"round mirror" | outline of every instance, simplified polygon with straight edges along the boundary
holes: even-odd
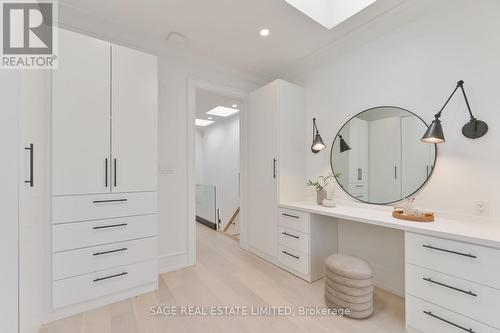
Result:
[[[330,159],[332,169],[340,186],[351,196],[360,201],[373,204],[387,204],[399,201],[413,195],[424,185],[431,175],[435,164],[437,153],[436,145],[420,142],[422,135],[427,130],[427,124],[415,114],[407,110],[396,107],[377,107],[362,112],[353,117],[341,128],[333,142]]]

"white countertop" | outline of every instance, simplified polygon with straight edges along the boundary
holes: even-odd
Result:
[[[295,210],[357,222],[380,226],[428,235],[446,238],[488,246],[500,248],[500,225],[482,223],[466,222],[440,218],[437,215],[434,222],[416,222],[400,220],[392,217],[392,207],[384,207],[380,209],[374,209],[340,205],[336,207],[325,207],[315,203],[305,202],[297,202],[295,203],[285,203],[278,206],[282,208]]]

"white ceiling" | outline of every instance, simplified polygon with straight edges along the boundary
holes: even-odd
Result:
[[[329,31],[282,0],[89,0],[59,0],[59,20],[61,25],[135,45],[140,48],[147,48],[159,53],[187,54],[206,59],[226,67],[263,78],[274,78],[293,68],[294,64],[383,14],[406,0],[378,0],[370,6]],[[266,38],[259,36],[259,30],[264,27],[271,29],[271,35]],[[171,32],[176,32],[187,37],[174,35],[171,41],[165,40]]]
[[[231,117],[226,118],[224,117],[212,116],[205,114],[209,111],[218,106],[222,106],[232,108],[232,105],[236,104],[239,111],[243,110],[244,106],[242,101],[226,97],[201,89],[197,89],[196,100],[196,118],[208,120],[208,117],[212,117],[211,121],[217,122],[221,122]],[[237,114],[233,115],[236,116]]]

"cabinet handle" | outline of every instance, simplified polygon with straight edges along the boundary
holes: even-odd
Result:
[[[299,216],[288,214],[286,213],[282,213],[282,216],[291,217],[289,218],[299,219]]]
[[[433,314],[431,311],[425,311],[424,309],[423,313],[434,318],[446,323],[460,329],[470,333],[477,333],[471,328],[468,329],[443,318]]]
[[[477,294],[473,293],[472,291],[468,291],[458,288],[452,286],[439,282],[435,281],[430,278],[425,278],[424,276],[423,280],[441,286],[457,291],[464,293],[471,296],[477,297]]]
[[[28,150],[29,150],[30,153],[29,154],[30,163],[29,180],[25,180],[25,183],[30,184],[30,187],[34,187],[34,144],[30,144],[30,146],[29,147],[25,147],[25,151]]]
[[[128,274],[128,272],[123,272],[121,273],[112,275],[100,278],[99,277],[93,280],[93,282],[97,282],[109,279],[118,277],[123,276]]]
[[[114,187],[117,187],[117,160],[115,157],[114,162]]]
[[[362,179],[362,168],[358,168],[357,172],[358,170],[358,181],[361,181]]]
[[[107,251],[99,252],[94,253],[93,256],[98,256],[108,254],[114,253],[121,252],[128,250],[127,248],[120,248],[122,249],[111,250]]]
[[[276,158],[273,158],[273,179],[276,179],[277,174],[276,170],[276,166],[277,160]]]
[[[298,260],[299,258],[300,260],[299,256],[296,256],[287,252],[288,251],[282,251],[282,253],[289,256],[294,258]]]
[[[469,254],[444,249],[435,247],[434,247],[430,245],[424,245],[426,244],[422,245],[424,248],[428,248],[434,250],[445,252],[457,255],[468,257],[476,259],[478,257],[469,253]]]
[[[124,227],[128,225],[127,223],[121,223],[123,224],[106,225],[101,226],[97,226],[93,227],[94,230],[103,229],[111,228]]]
[[[395,166],[394,169],[394,178],[397,179],[397,166]]]
[[[301,239],[299,238],[301,237],[297,236],[284,232],[282,232],[283,235],[297,239]]]
[[[106,158],[105,161],[105,186],[107,189],[108,185],[108,158]]]
[[[97,200],[93,201],[94,204],[105,203],[111,203],[122,202],[126,202],[129,200],[127,199],[112,199],[108,200]]]
[[[429,177],[429,167],[427,164],[426,169],[426,176]]]

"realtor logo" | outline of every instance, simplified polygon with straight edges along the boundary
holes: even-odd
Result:
[[[56,38],[54,21],[55,22],[57,10],[57,3],[47,0],[43,1],[27,0],[22,1],[16,0],[1,0],[2,34],[2,59],[1,68],[26,69],[32,69],[37,68],[42,69],[55,68],[57,57],[55,54]]]

